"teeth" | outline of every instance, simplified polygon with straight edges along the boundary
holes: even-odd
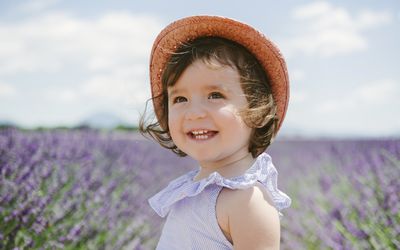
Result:
[[[200,140],[204,140],[209,138],[211,136],[207,133],[209,133],[209,130],[195,130],[191,131],[191,132],[195,139]]]
[[[198,135],[202,135],[208,133],[208,130],[195,130],[197,131],[192,131],[192,135],[193,134],[197,136]]]
[[[208,139],[208,135],[196,135],[195,138],[201,140]]]

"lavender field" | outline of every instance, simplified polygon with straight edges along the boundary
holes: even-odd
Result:
[[[3,128],[0,132],[0,249],[154,249],[161,231],[163,221],[149,207],[147,199],[163,187],[172,179],[197,166],[188,158],[179,158],[168,151],[134,133],[122,132],[104,132],[93,130],[57,130],[37,132]],[[400,139],[379,140],[320,140],[316,141],[296,140],[278,140],[267,150],[279,172],[279,188],[292,198],[292,207],[283,211],[281,249],[400,249],[400,181]]]

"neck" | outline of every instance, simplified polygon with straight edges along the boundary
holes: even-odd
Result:
[[[197,176],[193,179],[199,180],[207,176],[213,172],[218,172],[222,176],[226,178],[230,178],[242,175],[254,162],[255,160],[249,152],[237,155],[233,158],[225,159],[219,161],[213,162],[200,162],[201,169]]]

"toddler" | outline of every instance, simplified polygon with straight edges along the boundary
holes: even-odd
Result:
[[[246,24],[228,18],[213,16],[192,16],[174,22],[166,27],[157,37],[151,53],[150,71],[152,99],[157,120],[149,123],[142,117],[140,125],[141,132],[149,134],[163,146],[182,156],[188,155],[198,162],[199,167],[170,182],[168,186],[149,199],[149,203],[159,216],[164,217],[168,215],[156,249],[208,249],[279,249],[280,239],[280,210],[290,207],[291,199],[277,188],[277,172],[272,163],[270,156],[264,152],[273,140],[283,121],[287,108],[289,93],[289,85],[286,65],[276,46],[262,34]]]

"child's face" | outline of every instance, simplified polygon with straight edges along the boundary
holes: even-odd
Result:
[[[210,66],[210,65],[198,60],[186,68],[174,86],[168,88],[168,123],[172,140],[178,148],[193,158],[201,163],[221,163],[248,154],[249,139],[252,131],[244,122],[238,112],[247,106],[247,101],[241,86],[238,72],[233,68],[226,66],[222,66],[215,62],[219,66]]]

